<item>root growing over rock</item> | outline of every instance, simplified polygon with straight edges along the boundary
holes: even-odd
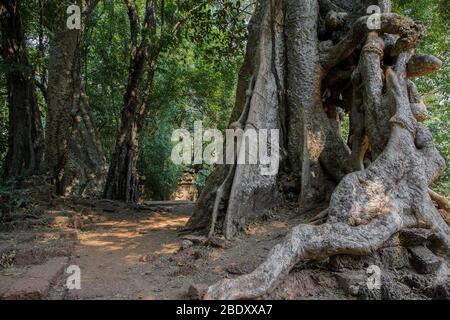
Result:
[[[283,187],[283,174],[288,174],[299,193],[298,206],[302,209],[315,209],[329,202],[328,208],[310,221],[313,225],[300,225],[293,229],[282,243],[274,248],[265,262],[251,273],[234,279],[226,279],[207,288],[204,297],[208,299],[255,299],[271,291],[300,260],[319,260],[339,254],[366,255],[377,250],[396,233],[406,228],[420,227],[430,229],[450,257],[450,229],[434,206],[433,200],[442,208],[448,207],[442,198],[429,191],[429,186],[441,176],[445,168],[445,162],[434,145],[431,134],[420,122],[427,118],[427,109],[412,79],[438,70],[442,64],[436,57],[413,54],[424,32],[424,28],[410,19],[390,12],[390,0],[365,0],[358,2],[347,0],[276,0],[259,2],[250,29],[246,60],[240,76],[235,111],[231,122],[242,128],[248,127],[278,129],[283,133],[280,149],[283,164],[276,176],[262,176],[258,166],[246,165],[220,166],[212,175],[199,200],[196,210],[187,227],[192,231],[207,229],[211,237],[217,230],[230,239],[240,231],[248,220],[261,214],[257,204],[267,207],[275,202],[273,195]],[[369,28],[366,8],[374,3],[383,8],[377,30]],[[350,115],[350,137],[347,145],[340,132],[339,108]]]
[[[393,235],[403,229],[419,226],[425,226],[433,230],[450,256],[450,230],[434,207],[428,194],[428,185],[441,174],[445,164],[432,142],[430,132],[416,121],[411,110],[405,82],[401,80],[406,71],[405,67],[408,55],[404,52],[399,59],[396,72],[388,69],[386,73],[389,98],[396,108],[396,114],[391,120],[391,137],[385,150],[375,162],[365,171],[356,172],[345,177],[334,193],[330,205],[328,223],[319,226],[303,225],[296,226],[281,244],[273,248],[266,261],[251,273],[234,279],[227,279],[209,287],[204,299],[255,299],[270,291],[282,279],[289,273],[293,266],[301,260],[310,259],[319,260],[338,254],[365,255],[376,251]]]

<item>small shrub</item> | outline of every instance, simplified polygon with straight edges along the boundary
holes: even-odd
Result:
[[[29,203],[28,197],[21,191],[17,189],[14,181],[9,181],[0,185],[0,221],[7,219],[10,215],[18,210],[18,209],[27,207]]]

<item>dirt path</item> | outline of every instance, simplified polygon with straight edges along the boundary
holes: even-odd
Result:
[[[68,291],[67,299],[153,299],[158,296],[159,283],[155,282],[150,273],[149,260],[150,255],[169,255],[175,253],[179,248],[179,241],[177,236],[176,229],[183,226],[189,217],[185,215],[176,215],[169,213],[154,213],[148,216],[141,216],[136,218],[124,217],[113,219],[91,226],[92,230],[82,232],[70,263],[80,267],[82,274],[81,290]]]
[[[90,226],[79,234],[79,242],[73,254],[69,264],[79,266],[82,274],[81,290],[64,291],[65,275],[61,277],[53,291],[54,298],[79,299],[184,299],[190,285],[194,283],[204,283],[209,284],[228,276],[248,272],[265,258],[273,243],[280,239],[287,229],[285,224],[274,221],[269,228],[259,226],[249,230],[254,236],[239,239],[229,248],[224,248],[187,243],[188,248],[182,249],[183,241],[176,231],[187,223],[189,215],[166,212],[156,212],[148,214],[141,214],[137,216],[123,215],[115,215],[102,222]]]
[[[88,202],[80,199],[65,199],[49,203],[41,219],[26,227],[30,230],[0,233],[3,240],[0,251],[13,256],[11,266],[0,268],[0,299],[32,298],[37,299],[186,299],[189,287],[193,284],[211,284],[222,279],[250,272],[260,264],[274,245],[281,241],[292,226],[300,222],[290,210],[277,210],[277,216],[268,215],[268,220],[250,225],[246,232],[232,242],[216,239],[209,241],[205,238],[192,238],[188,241],[177,232],[188,220],[193,208],[192,203],[148,203],[136,209],[120,203],[97,201]],[[311,297],[320,298],[339,297],[333,275],[321,270],[304,270],[296,273],[289,283],[273,294],[272,298],[283,298],[299,299]],[[64,271],[68,265],[78,266],[81,271],[81,290],[69,290],[65,287],[68,276]]]
[[[293,207],[278,208],[264,214],[266,219],[253,224],[231,242],[216,238],[192,237],[180,236],[178,229],[184,226],[192,213],[193,204],[188,202],[169,202],[145,203],[139,206],[103,200],[91,200],[75,198],[35,198],[31,208],[16,214],[8,222],[1,225],[0,236],[0,299],[187,299],[189,287],[193,284],[209,285],[227,277],[233,277],[251,272],[265,259],[272,248],[279,243],[294,225],[307,222],[314,213],[299,215]],[[367,257],[351,257],[341,256],[319,262],[299,263],[285,280],[269,295],[261,298],[278,299],[353,299],[357,296],[372,299],[425,299],[445,291],[437,281],[450,269],[430,252],[425,258],[418,256],[412,260],[408,250],[393,239],[392,244]],[[383,290],[376,293],[363,291],[367,280],[366,267],[375,263],[383,268]],[[69,275],[65,273],[67,266],[76,265],[81,269],[81,290],[70,290],[65,287]],[[444,273],[431,271],[425,275],[417,267],[423,265],[429,270],[442,269]],[[412,242],[418,235],[425,236],[419,230],[411,230]],[[416,289],[416,283],[426,283],[425,289]],[[408,246],[414,244],[404,240]]]

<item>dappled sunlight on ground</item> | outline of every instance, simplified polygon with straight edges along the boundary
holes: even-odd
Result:
[[[0,249],[5,246],[21,250],[15,259],[25,265],[39,263],[35,258],[47,259],[48,255],[67,258],[67,265],[79,266],[81,273],[81,290],[66,290],[67,275],[62,272],[55,280],[48,284],[51,288],[50,299],[139,299],[144,300],[167,299],[184,299],[191,284],[211,284],[226,278],[232,278],[252,271],[266,258],[268,253],[299,220],[307,218],[289,210],[277,210],[275,215],[270,214],[263,220],[252,223],[232,241],[226,241],[218,237],[210,239],[196,235],[182,236],[176,231],[186,224],[193,209],[193,203],[146,203],[143,209],[109,201],[97,200],[86,200],[75,198],[55,205],[58,210],[49,208],[44,212],[50,224],[37,232],[28,232],[0,235]],[[58,209],[67,207],[67,211]]]
[[[282,239],[281,235],[288,231],[291,227],[284,217],[253,224],[226,248],[211,244],[197,244],[182,248],[183,239],[177,231],[187,223],[192,210],[184,213],[168,210],[160,210],[136,211],[131,209],[112,212],[104,211],[99,204],[98,209],[89,211],[88,223],[78,232],[78,242],[69,264],[80,266],[82,276],[82,290],[64,291],[64,276],[54,288],[54,292],[61,292],[65,299],[140,299],[144,300],[165,299],[184,299],[190,285],[196,283],[211,284],[221,279],[252,270],[265,259],[269,250]]]
[[[285,230],[289,227],[288,223],[280,221],[275,221],[271,223],[269,224],[271,225],[263,225],[257,224],[259,225],[253,225],[249,226],[246,230],[247,235],[267,235],[273,233],[274,229]]]
[[[168,229],[175,230],[183,226],[187,223],[188,219],[188,217],[163,216],[158,215],[158,216],[150,218],[151,219],[141,221],[141,223],[145,224],[145,227],[149,229],[150,230],[157,230]]]
[[[97,248],[104,251],[115,251],[139,244],[136,240],[140,240],[151,232],[155,232],[165,230],[170,230],[175,231],[186,224],[188,216],[177,216],[170,214],[166,214],[156,213],[150,217],[133,222],[124,220],[120,221],[113,221],[98,223],[95,230],[82,233],[80,237],[81,243],[84,246]],[[171,244],[162,245],[162,249],[157,253],[166,254],[176,252],[179,248],[178,244],[173,243]]]
[[[173,254],[179,251],[180,248],[180,244],[178,243],[169,243],[167,244],[162,244],[162,249],[158,251],[155,252],[155,254]]]

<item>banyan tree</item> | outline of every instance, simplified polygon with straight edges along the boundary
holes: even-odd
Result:
[[[232,239],[250,220],[260,217],[265,208],[276,206],[287,192],[297,191],[299,211],[304,212],[326,206],[327,210],[319,213],[324,223],[317,225],[299,225],[291,231],[283,242],[272,249],[266,261],[251,273],[234,279],[226,279],[208,288],[205,297],[211,299],[230,299],[257,298],[274,288],[299,260],[311,259],[318,260],[339,254],[366,255],[376,250],[401,229],[418,227],[431,229],[446,253],[450,255],[450,229],[433,204],[429,188],[444,172],[446,163],[434,145],[431,134],[421,122],[427,117],[427,109],[413,80],[440,69],[442,62],[433,56],[414,54],[425,31],[423,26],[406,17],[391,12],[391,0],[259,0],[250,23],[246,57],[239,76],[235,109],[230,122],[232,128],[279,129],[281,164],[277,175],[263,176],[258,165],[218,165],[208,180],[186,229],[212,235],[219,234]],[[350,118],[349,138],[344,137],[340,129],[345,114]]]

